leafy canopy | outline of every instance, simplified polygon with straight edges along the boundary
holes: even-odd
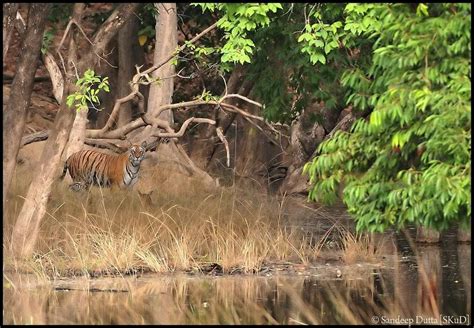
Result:
[[[361,109],[370,108],[372,112],[368,120],[361,118],[354,124],[351,133],[339,132],[319,146],[319,155],[304,167],[313,186],[308,198],[319,201],[334,201],[339,184],[344,184],[343,200],[356,219],[358,230],[382,231],[389,226],[403,227],[407,222],[443,230],[455,221],[467,226],[470,222],[470,209],[471,89],[470,4],[419,4],[414,7],[408,4],[348,4],[345,8],[345,25],[348,41],[353,35],[365,37],[373,41],[370,66],[364,67],[355,67],[343,73],[342,84],[349,89],[346,100]]]
[[[309,174],[312,187],[309,194],[310,200],[330,202],[336,200],[338,187],[343,187],[343,200],[356,221],[358,230],[382,231],[391,225],[400,228],[409,223],[439,229],[447,228],[452,222],[459,222],[466,226],[470,224],[470,145],[471,141],[470,70],[470,43],[471,5],[450,3],[428,4],[351,4],[199,4],[204,11],[217,11],[220,15],[219,26],[225,33],[223,46],[219,49],[224,70],[230,70],[228,63],[250,63],[247,77],[255,80],[254,93],[267,105],[264,114],[269,120],[288,122],[313,98],[324,101],[327,107],[336,109],[351,105],[358,118],[350,132],[339,132],[319,146],[317,156],[305,166],[305,173]]]

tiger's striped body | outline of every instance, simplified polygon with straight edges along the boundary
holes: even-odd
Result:
[[[146,143],[145,142],[140,145],[133,145],[126,154],[118,155],[111,155],[92,150],[82,150],[71,155],[66,161],[61,179],[63,178],[68,170],[74,183],[70,187],[75,191],[88,188],[92,185],[104,187],[110,187],[114,185],[124,188],[132,186],[137,182],[141,161],[144,159]]]

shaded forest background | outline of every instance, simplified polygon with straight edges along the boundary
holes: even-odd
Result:
[[[237,183],[272,193],[285,194],[300,193],[318,201],[342,198],[361,228],[382,231],[389,226],[410,223],[438,229],[446,228],[452,222],[470,226],[470,4],[432,4],[363,5],[317,4],[207,4],[199,6],[181,3],[169,8],[161,4],[86,4],[53,4],[48,8],[41,45],[41,53],[32,87],[31,106],[24,113],[26,121],[18,145],[27,151],[7,150],[8,157],[19,165],[34,162],[31,142],[49,139],[42,156],[39,175],[51,177],[45,185],[47,189],[60,165],[48,169],[43,163],[64,161],[66,155],[82,147],[99,147],[110,153],[124,152],[131,142],[149,140],[151,154],[143,169],[142,181],[136,189],[151,200],[154,191],[169,187],[175,174],[201,181],[207,190]],[[36,6],[23,4],[17,7],[22,19],[9,7],[4,7],[4,41],[8,40],[8,17],[13,17],[11,42],[4,45],[4,112],[23,52],[28,32],[20,21],[33,22]],[[88,109],[74,115],[74,109],[65,110],[64,97],[73,92],[76,81],[88,68],[99,76],[109,78],[110,92],[99,92],[100,104],[89,103]],[[63,72],[63,89],[59,89],[47,65],[49,53]],[[134,99],[121,104],[119,111],[112,114],[118,100],[130,94],[130,81],[137,76],[142,80],[136,86]],[[112,138],[113,132],[128,126],[137,121],[138,128]],[[182,136],[168,137],[183,126],[188,127]],[[154,65],[163,65],[148,75],[139,75]],[[42,214],[31,207],[28,213],[41,219]],[[69,144],[59,131],[70,131]],[[44,199],[47,190],[29,198]],[[7,141],[4,115],[4,147]],[[60,146],[53,147],[53,136]],[[107,35],[110,26],[117,30]],[[168,59],[179,46],[180,51]],[[114,15],[125,19],[111,20]],[[448,130],[450,138],[443,137]]]

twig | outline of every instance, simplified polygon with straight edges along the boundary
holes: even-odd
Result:
[[[80,24],[73,19],[71,21],[77,26],[82,33],[83,35],[90,44],[91,46],[92,51],[101,59],[105,61],[107,64],[113,68],[118,68],[118,67],[113,65],[107,61],[104,57],[101,56],[95,51],[93,42],[88,38],[86,34],[83,30]],[[109,54],[113,52],[111,50],[111,52]]]
[[[228,92],[227,85],[227,83],[223,75],[221,74],[219,74],[220,76],[223,80],[225,88],[224,97],[227,96]]]

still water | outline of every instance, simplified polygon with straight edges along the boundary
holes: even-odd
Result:
[[[454,236],[448,234],[440,245],[430,246],[417,246],[414,252],[400,236],[396,237],[396,252],[386,255],[383,265],[359,263],[341,268],[341,274],[334,276],[334,264],[312,266],[312,270],[296,273],[269,271],[260,275],[213,276],[178,274],[153,274],[112,278],[85,279],[81,278],[39,282],[33,276],[4,273],[3,324],[229,324],[441,324],[471,324],[471,244],[456,243]]]

